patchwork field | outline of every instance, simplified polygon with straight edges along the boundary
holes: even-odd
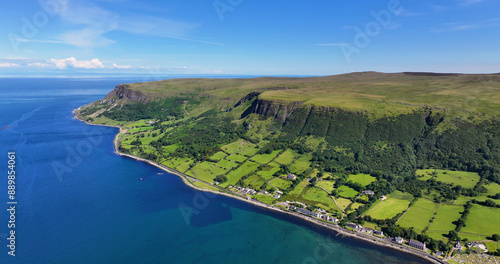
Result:
[[[346,198],[352,198],[356,197],[359,193],[355,190],[347,186],[343,185],[344,186],[340,186],[337,190],[339,195]]]
[[[479,204],[474,204],[470,210],[469,214],[467,218],[466,225],[461,229],[460,236],[468,239],[467,233],[475,234],[481,236],[484,240],[488,236],[495,234],[500,234],[500,209],[478,205]]]
[[[254,196],[254,198],[261,202],[268,204],[272,204],[276,199],[267,195],[257,194],[259,195]]]
[[[263,179],[257,175],[255,174],[252,175],[243,181],[249,186],[249,187],[253,189],[260,190],[260,187],[267,182],[265,179]]]
[[[414,227],[417,232],[420,232],[426,228],[429,224],[429,222],[432,218],[437,209],[437,205],[431,201],[423,198],[419,198],[414,204],[404,215],[401,219],[397,222],[400,226],[409,228]]]
[[[271,180],[276,172],[280,170],[280,165],[276,163],[272,162],[262,168],[262,170],[258,171],[257,174],[261,176],[263,178],[269,180]]]
[[[291,181],[280,178],[276,178],[272,180],[271,179],[270,184],[271,184],[282,190],[287,190],[292,184],[292,182]]]
[[[269,154],[260,154],[256,155],[250,159],[261,164],[266,164],[272,161],[281,151],[280,150],[276,150]]]
[[[236,185],[237,182],[244,176],[248,175],[256,170],[260,165],[257,163],[250,161],[244,162],[241,166],[234,170],[228,173],[226,176],[228,179],[228,181],[219,185],[222,187],[226,187],[229,185]]]
[[[336,206],[334,202],[328,194],[319,188],[314,187],[309,189],[308,190],[302,197],[307,200],[311,201],[316,202],[323,205],[324,206],[316,205],[328,210],[333,211],[337,211],[339,210],[337,206]]]
[[[436,216],[434,220],[430,225],[428,231],[429,236],[436,239],[440,239],[443,238],[442,234],[448,234],[449,231],[454,230],[456,226],[452,223],[457,220],[461,217],[460,213],[464,211],[464,206],[455,205],[441,204],[438,209]]]
[[[247,161],[247,157],[235,154],[236,155],[231,155],[225,158],[227,159],[227,160],[241,163],[245,161],[246,159]]]
[[[230,154],[237,154],[245,156],[252,156],[256,154],[258,150],[257,145],[254,144],[242,139],[237,140],[239,141],[234,142],[222,147],[222,149],[226,152]]]
[[[465,188],[472,188],[480,181],[480,177],[477,173],[460,171],[442,170],[427,169],[423,170],[417,170],[416,173],[417,176],[424,175],[418,178],[425,181],[429,179],[433,176],[431,175],[435,170],[437,173],[436,180],[449,184],[460,185]]]
[[[335,182],[326,180],[322,180],[324,181],[318,181],[316,184],[316,186],[318,186],[324,189],[330,193],[334,190],[334,186],[333,186]]]
[[[274,161],[280,164],[287,165],[293,164],[292,163],[294,159],[295,158],[299,157],[299,156],[295,151],[288,149],[287,150],[277,157]]]
[[[387,196],[386,200],[381,201],[374,206],[367,214],[376,219],[384,219],[391,218],[402,212],[407,209],[413,197],[411,194],[404,193],[397,191]]]
[[[299,174],[303,172],[309,168],[311,164],[310,159],[311,161],[312,155],[308,154],[304,154],[294,161],[292,165],[290,165],[290,171],[294,173],[298,173]]]
[[[209,183],[212,183],[214,179],[216,176],[225,174],[228,171],[224,169],[217,166],[215,166],[215,164],[211,162],[203,162],[196,164],[192,169],[197,177],[200,179]]]
[[[335,199],[338,206],[343,210],[345,210],[348,206],[348,205],[352,203],[351,200],[350,200],[343,198],[338,198],[336,199]]]
[[[375,181],[376,181],[376,178],[368,174],[350,174],[347,180],[350,181],[361,184],[361,185],[366,186]]]

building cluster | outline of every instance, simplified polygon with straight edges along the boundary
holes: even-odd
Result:
[[[236,186],[227,186],[230,188],[234,188],[243,194],[255,195],[257,193],[254,189],[248,188],[246,188],[238,186],[234,185]]]
[[[289,209],[298,211],[299,212],[310,216],[336,224],[338,223],[338,219],[327,214],[326,211],[325,211],[321,209],[317,210],[317,212],[313,212],[303,208],[297,207],[293,206],[295,205],[290,205]]]

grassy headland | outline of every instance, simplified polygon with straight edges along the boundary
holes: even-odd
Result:
[[[483,228],[475,222],[485,215],[495,216],[499,212],[496,188],[500,182],[500,75],[480,75],[405,73],[387,74],[367,72],[313,78],[197,79],[182,79],[121,85],[100,100],[79,109],[76,114],[82,119],[95,124],[115,125],[131,129],[120,139],[120,151],[164,165],[209,184],[216,184],[229,191],[270,204],[286,205],[286,201],[339,218],[341,227],[353,222],[374,226],[389,235],[425,241],[432,250],[448,250],[457,239],[489,240],[489,230],[499,230],[498,220],[486,224],[493,228]]]

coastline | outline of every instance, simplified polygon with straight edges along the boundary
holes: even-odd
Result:
[[[128,129],[119,126],[95,124],[90,123],[79,118],[77,114],[81,107],[73,110],[73,117],[77,120],[82,122],[88,125],[118,128],[119,132],[115,136],[113,141],[114,153],[120,156],[130,158],[139,161],[147,163],[171,174],[178,176],[188,186],[199,191],[208,192],[232,198],[266,209],[290,215],[299,218],[308,222],[335,232],[340,235],[362,240],[375,245],[388,248],[412,255],[433,263],[446,263],[445,261],[431,255],[406,246],[384,241],[375,237],[351,231],[334,224],[329,223],[295,212],[283,210],[277,207],[231,193],[217,186],[220,190],[216,191],[199,187],[194,185],[193,182],[205,182],[187,175],[168,167],[155,162],[132,155],[120,152],[119,149],[119,144],[121,136],[128,132]]]

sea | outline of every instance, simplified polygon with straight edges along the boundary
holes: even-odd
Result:
[[[215,263],[302,263],[306,264],[325,263],[429,263],[414,256],[341,235],[298,218],[265,209],[231,198],[195,190],[185,185],[180,178],[148,164],[114,154],[113,143],[118,128],[87,125],[73,118],[72,110],[102,98],[118,84],[144,81],[143,77],[88,77],[74,78],[0,78],[0,263],[59,263],[63,264],[90,263]],[[10,169],[15,169],[15,181],[8,183]],[[15,194],[9,195],[9,188],[15,188]]]

